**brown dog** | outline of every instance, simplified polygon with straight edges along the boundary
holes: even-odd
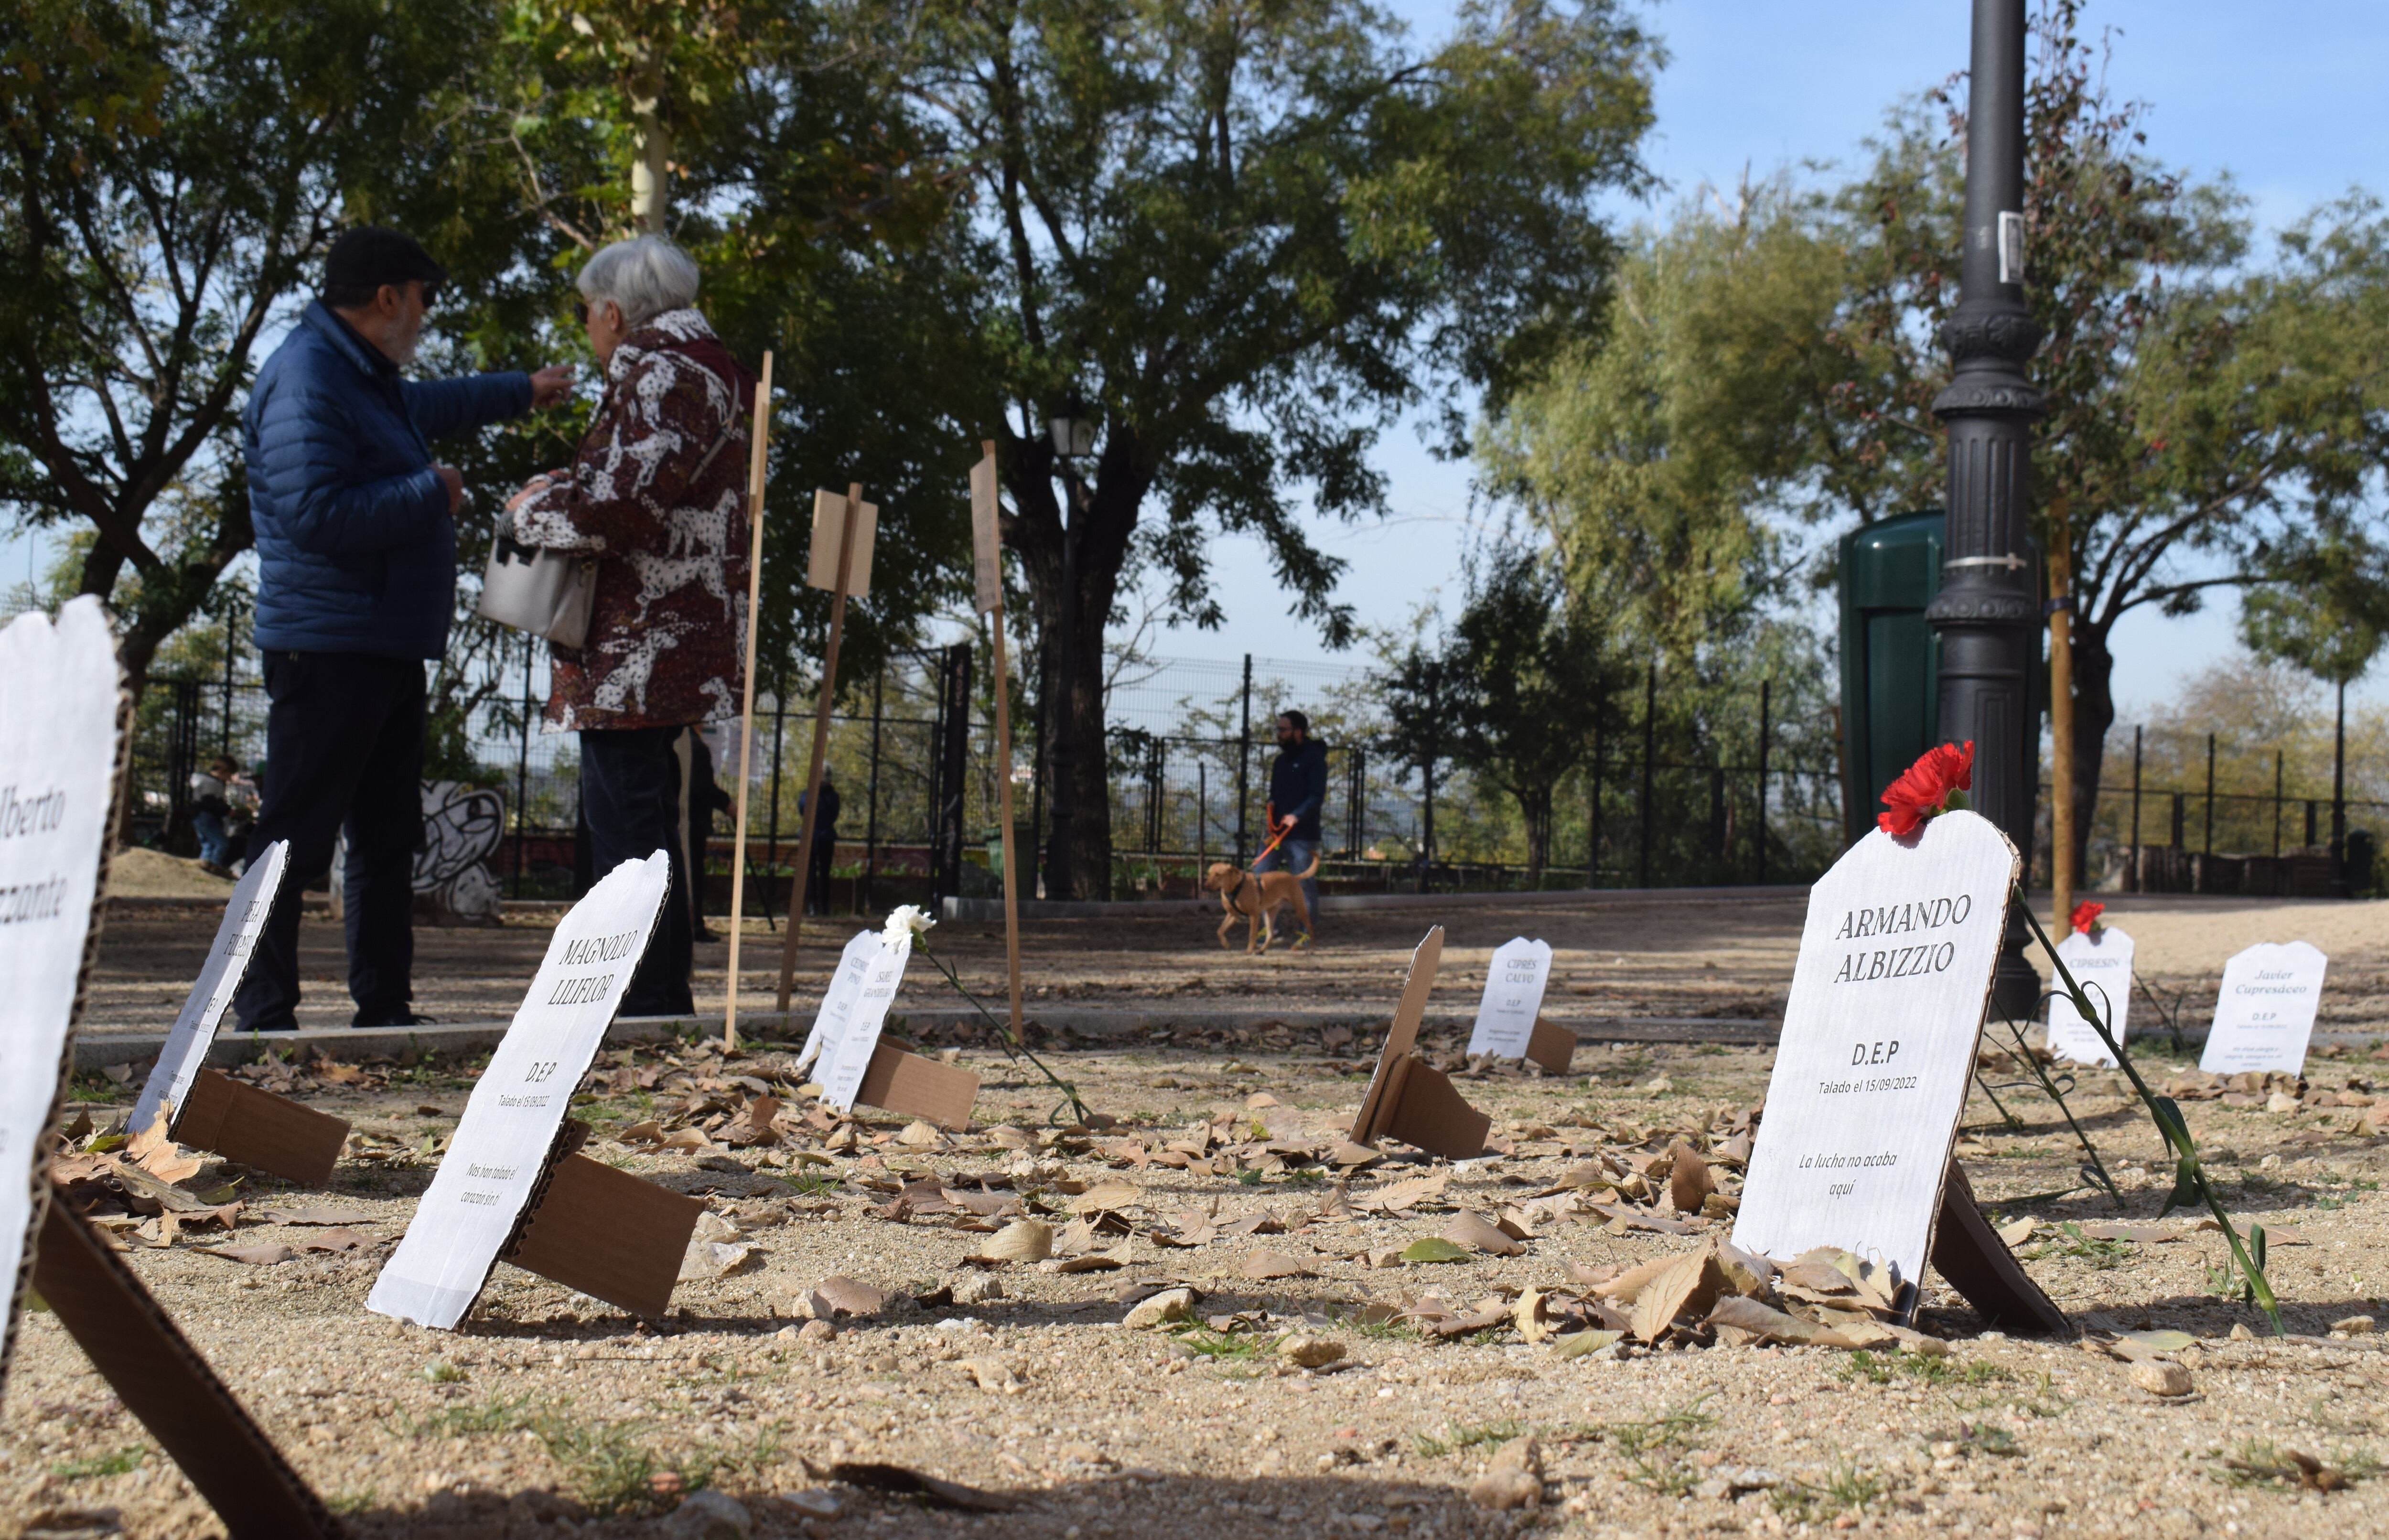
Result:
[[[1274,941],[1274,915],[1278,908],[1290,901],[1296,908],[1299,933],[1307,939],[1311,922],[1299,881],[1316,875],[1322,856],[1315,853],[1309,869],[1297,874],[1280,869],[1264,872],[1247,871],[1227,862],[1213,863],[1207,871],[1203,887],[1220,892],[1226,916],[1218,932],[1222,949],[1230,948],[1229,932],[1237,918],[1246,918],[1248,925],[1247,952],[1265,951]]]

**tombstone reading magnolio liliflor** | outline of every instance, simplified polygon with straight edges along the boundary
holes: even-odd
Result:
[[[1539,1007],[1549,982],[1552,952],[1548,943],[1518,937],[1497,948],[1488,963],[1486,983],[1467,1050],[1468,1055],[1530,1060],[1554,1074],[1567,1072],[1575,1045],[1575,1033],[1539,1018]]]
[[[1850,849],[1812,889],[1782,1032],[1732,1236],[1736,1248],[1787,1260],[1818,1247],[1838,1248],[1891,1267],[1910,1293],[1928,1259],[1990,1320],[2009,1328],[2063,1329],[2063,1318],[2025,1275],[1976,1210],[1950,1152],[1971,1079],[2019,856],[2002,831],[1986,818],[1962,809],[1935,815],[1904,839],[1877,828]]]
[[[242,980],[286,871],[288,842],[276,840],[253,862],[232,893],[209,956],[138,1098],[130,1127],[145,1131],[163,1113],[172,1139],[304,1186],[326,1186],[350,1131],[348,1122],[205,1068],[207,1056]]]
[[[2234,956],[2227,963],[2210,1031],[2199,1065],[2203,1072],[2218,1074],[2276,1071],[2293,1075],[2301,1073],[2329,961],[2325,954],[2306,941],[2284,943],[2257,943]]]
[[[367,1300],[367,1309],[445,1330],[463,1319],[501,1259],[643,1315],[662,1314],[702,1203],[575,1153],[587,1129],[566,1119],[570,1099],[589,1068],[646,947],[669,886],[669,858],[660,849],[644,860],[626,861],[599,881],[560,921],[530,990],[474,1090],[438,1171]]]
[[[2057,947],[2058,957],[2091,996],[2093,1005],[2106,1007],[2114,1038],[2119,1044],[2127,1040],[2127,1012],[2131,992],[2134,943],[2128,934],[2111,925],[2094,925],[2088,930],[2072,930]],[[2046,1046],[2054,1059],[2114,1068],[2118,1062],[2091,1023],[2085,1020],[2063,988],[2050,992]]]
[[[95,941],[107,844],[116,811],[125,705],[111,622],[96,598],[83,597],[62,606],[55,624],[41,612],[23,614],[0,632],[0,977],[8,982],[0,995],[0,1263],[10,1288],[5,1338],[0,1338],[0,1381],[3,1385],[29,1280],[123,1404],[171,1456],[237,1540],[334,1535],[333,1519],[116,1252],[71,1208],[48,1174],[54,1127],[69,1066],[71,1033]]]

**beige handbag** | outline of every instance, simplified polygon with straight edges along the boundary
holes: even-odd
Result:
[[[535,635],[562,646],[578,648],[585,642],[592,615],[597,574],[597,558],[587,555],[524,546],[514,540],[511,511],[501,511],[478,606],[479,615]]]

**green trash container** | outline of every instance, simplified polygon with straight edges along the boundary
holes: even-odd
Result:
[[[1874,827],[1881,792],[1935,741],[1938,707],[1938,642],[1923,612],[1940,586],[1945,525],[1943,510],[1929,509],[1882,520],[1857,529],[1840,540],[1840,631],[1844,796],[1846,839],[1854,844]]]
[[[1941,509],[1927,509],[1877,520],[1845,535],[1840,543],[1842,766],[1846,839],[1853,844],[1876,827],[1882,791],[1938,739],[1938,641],[1923,612],[1941,586],[1946,517]],[[2028,675],[2026,711],[2034,727],[2025,751],[2038,765],[2039,732],[2049,693],[2044,628]],[[2027,540],[2026,557],[2037,577],[2046,573],[2038,540]]]

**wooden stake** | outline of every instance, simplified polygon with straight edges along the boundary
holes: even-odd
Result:
[[[1022,985],[1017,918],[1017,879],[1011,725],[1009,719],[1005,623],[1001,586],[1000,551],[993,547],[998,512],[990,506],[981,538],[990,548],[978,554],[995,567],[996,580],[982,597],[989,602],[993,651],[995,709],[1006,949],[1007,953],[1010,1028],[1016,1040],[1023,1032]],[[991,504],[996,483],[994,442],[982,440],[981,475]]]
[[[725,1005],[724,1048],[735,1048],[739,991],[744,878],[748,819],[754,699],[758,659],[760,588],[763,548],[763,515],[773,354],[764,353],[754,407],[747,498],[750,525],[750,566],[741,712],[741,736],[735,808],[735,844]]]
[[[2078,874],[2075,871],[2074,714],[2071,687],[2070,595],[2070,512],[2066,496],[2061,493],[2052,499],[2048,570],[2050,598],[2059,606],[2050,610],[2050,706],[2051,735],[2053,929],[2063,934],[2069,924]]]
[[[831,622],[820,684],[798,862],[787,915],[776,1008],[784,1013],[789,1009],[795,965],[803,915],[828,737],[837,687],[837,672],[856,528],[862,503],[862,484],[850,482],[841,520],[836,586],[833,592]]]

